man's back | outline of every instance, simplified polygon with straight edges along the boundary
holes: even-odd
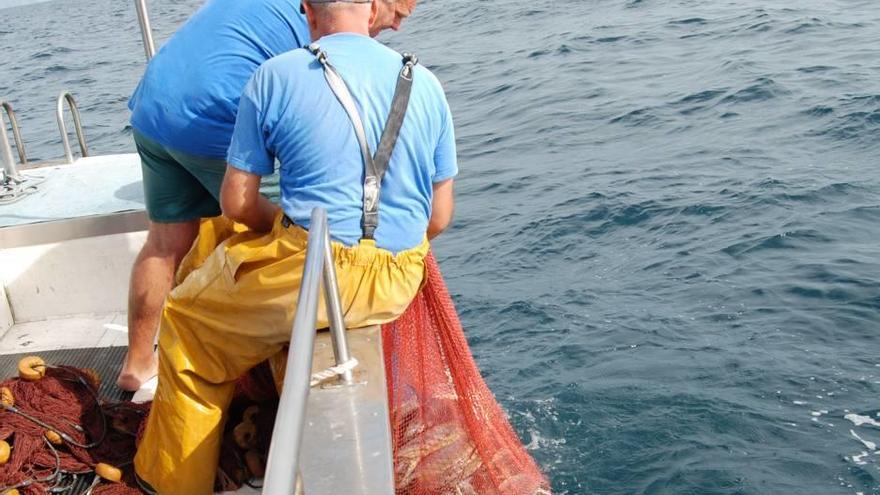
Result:
[[[307,228],[310,211],[317,206],[327,207],[333,238],[347,245],[354,245],[361,236],[361,227],[364,168],[357,141],[349,118],[325,81],[322,67],[309,51],[297,50],[272,59],[259,69],[242,96],[238,122],[229,155],[230,165],[262,176],[272,172],[275,158],[281,163],[282,208],[296,223]],[[417,65],[408,110],[383,183],[379,210],[380,218],[376,238],[377,246],[396,252],[413,247],[422,241],[431,212],[432,184],[457,174],[453,124],[442,88],[429,70]],[[318,43],[347,83],[361,114],[370,146],[375,150],[386,122],[402,61],[400,55],[368,37],[354,34],[337,34],[322,38]]]
[[[219,158],[225,156],[234,125],[239,96],[247,81],[260,64],[277,55],[308,44],[309,32],[304,18],[299,12],[299,2],[295,0],[209,0],[161,49],[149,66],[129,105],[132,112],[132,125],[141,133],[165,146],[196,155]]]

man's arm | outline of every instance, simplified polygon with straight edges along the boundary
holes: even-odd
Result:
[[[275,216],[279,208],[259,193],[261,176],[244,171],[228,164],[221,190],[221,207],[224,215],[233,220],[247,226],[252,230],[259,232],[268,232],[272,229]]]
[[[429,239],[433,239],[449,227],[454,211],[454,181],[452,178],[433,183],[433,195],[431,216],[429,220],[427,231],[427,235]]]

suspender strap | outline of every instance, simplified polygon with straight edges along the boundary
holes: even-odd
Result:
[[[397,84],[390,111],[375,155],[373,155],[367,140],[363,122],[353,98],[345,82],[327,58],[327,54],[314,42],[308,48],[322,65],[325,77],[331,89],[345,110],[353,126],[360,148],[365,170],[363,203],[362,230],[364,239],[373,239],[379,221],[378,210],[381,185],[402,126],[409,103],[413,78],[413,68],[419,62],[415,56],[407,53],[403,55],[403,66],[399,74]]]

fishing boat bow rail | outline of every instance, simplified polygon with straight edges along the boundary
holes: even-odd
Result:
[[[3,162],[3,166],[0,170],[0,205],[16,202],[27,196],[36,192],[39,185],[45,181],[46,177],[21,174],[21,168],[39,168],[58,162],[49,162],[33,164],[29,164],[25,146],[17,116],[11,103],[0,99],[0,158]],[[65,101],[70,110],[82,157],[88,157],[89,153],[79,111],[74,96],[68,91],[64,90],[59,95],[56,101],[56,121],[60,134],[65,157],[65,163],[72,165],[75,161],[68,137],[66,125],[64,121],[64,107]],[[19,163],[15,162],[6,129],[7,123],[3,116],[4,110],[7,115],[12,132],[14,144],[19,158]]]
[[[294,486],[291,482],[290,473],[299,473],[299,459],[305,425],[306,409],[311,382],[311,375],[320,287],[322,280],[331,330],[333,348],[337,366],[345,365],[350,359],[333,259],[330,245],[326,211],[317,207],[312,213],[307,252],[291,337],[291,354],[287,362],[284,387],[281,396],[270,448],[264,485],[264,493],[275,495],[294,495]],[[353,377],[349,369],[343,373],[341,380],[350,385]]]
[[[81,153],[83,157],[89,156],[87,145],[79,111],[75,100],[73,96],[70,92],[65,90],[60,93],[56,102],[56,118],[61,137],[67,163],[73,163],[74,159],[68,137],[66,126],[64,120],[64,103],[67,103],[72,116]]]
[[[3,112],[0,112],[0,152],[4,160],[4,166],[0,173],[0,183],[8,176],[16,178],[18,174],[6,132],[7,125],[3,116]],[[0,99],[0,109],[4,110],[9,120],[9,124],[12,130],[14,141],[21,165],[27,165],[27,155],[26,150],[15,111],[10,103]]]

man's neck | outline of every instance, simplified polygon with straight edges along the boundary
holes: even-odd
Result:
[[[337,19],[335,21],[318,26],[312,35],[313,39],[318,39],[329,35],[343,33],[364,35],[369,37],[369,27],[368,23],[362,21],[356,20]]]

